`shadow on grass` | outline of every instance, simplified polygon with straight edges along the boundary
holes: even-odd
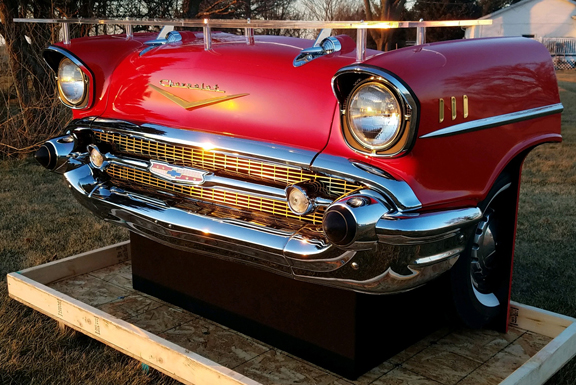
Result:
[[[531,152],[525,161],[522,178],[512,292],[512,298],[520,302],[570,316],[576,317],[576,266],[574,258],[576,253],[576,71],[558,73],[561,100],[565,108],[562,117],[562,130],[563,140],[562,144],[543,145]],[[546,384],[576,384],[576,358],[569,363]]]
[[[5,274],[128,239],[127,231],[97,219],[72,198],[60,175],[51,174],[31,159],[0,161],[0,245],[0,372],[0,384],[179,384],[170,378],[153,370],[149,375],[142,373],[139,362],[80,333],[59,330],[55,321],[9,298],[6,285]]]

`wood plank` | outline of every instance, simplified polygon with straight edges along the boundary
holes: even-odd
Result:
[[[572,358],[576,355],[576,325],[574,322],[540,351],[504,380],[500,385],[537,385],[542,384],[546,381]]]
[[[120,243],[87,252],[34,267],[19,271],[19,274],[23,275],[39,283],[46,284],[59,280],[86,273],[129,260],[130,256],[130,242],[126,241]]]
[[[9,293],[11,297],[87,335],[111,346],[118,350],[187,384],[259,385],[260,384],[236,372],[152,334],[131,324],[116,318],[35,281],[29,277],[16,273],[10,273],[7,277]],[[37,274],[41,275],[41,269],[36,269]],[[55,270],[50,268],[51,273]]]
[[[510,326],[516,327],[554,338],[558,336],[574,323],[576,319],[527,305],[520,304],[511,300],[510,309]]]
[[[119,319],[43,285],[55,281],[90,272],[128,260],[130,243],[128,241],[24,270],[18,273],[12,273],[7,276],[10,296],[15,299],[55,319],[59,324],[68,326],[106,344],[186,384],[244,384],[257,385],[258,383],[236,372]],[[505,385],[532,384],[542,384],[549,378],[576,354],[576,319],[515,302],[511,302],[510,325],[555,339],[501,383]]]

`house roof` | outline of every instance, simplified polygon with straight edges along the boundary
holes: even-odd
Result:
[[[478,19],[490,19],[500,14],[508,11],[515,8],[526,4],[535,0],[522,0],[518,2],[509,6],[502,8],[490,14],[484,16]],[[572,0],[564,0],[574,5],[576,5],[576,1]],[[571,17],[576,20],[576,15],[575,15]]]

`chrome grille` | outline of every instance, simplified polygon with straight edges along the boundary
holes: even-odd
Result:
[[[169,144],[133,137],[117,133],[94,131],[95,136],[99,141],[114,144],[117,151],[127,154],[141,156],[151,159],[164,161],[176,165],[194,167],[211,171],[224,171],[242,175],[247,178],[265,180],[287,185],[305,181],[318,181],[331,197],[335,198],[351,192],[362,186],[358,184],[350,182],[343,179],[310,173],[300,168],[260,161],[229,154],[196,148]]]
[[[133,182],[140,186],[144,186],[174,193],[206,202],[210,202],[236,208],[252,210],[287,218],[292,218],[302,220],[314,224],[321,224],[324,211],[324,208],[319,208],[314,212],[308,215],[300,216],[293,213],[289,208],[286,202],[247,194],[218,189],[206,188],[198,186],[184,185],[171,183],[155,177],[151,173],[129,167],[125,167],[112,164],[105,170],[111,178],[123,181]]]

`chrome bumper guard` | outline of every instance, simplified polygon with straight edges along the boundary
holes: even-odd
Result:
[[[375,227],[378,241],[360,243],[364,247],[339,247],[319,239],[307,239],[298,231],[281,230],[237,220],[206,216],[200,213],[168,206],[160,200],[122,190],[98,181],[91,166],[74,160],[75,165],[64,176],[75,197],[86,207],[104,219],[123,226],[134,232],[169,246],[184,250],[209,254],[214,257],[255,266],[296,279],[366,293],[381,294],[405,291],[417,287],[448,270],[455,262],[470,235],[471,229],[481,216],[480,209],[455,210],[405,217],[384,214]],[[433,222],[441,223],[439,227],[431,227]]]
[[[37,155],[38,160],[48,168],[63,174],[75,197],[86,207],[105,220],[121,225],[136,233],[171,247],[250,265],[299,280],[366,293],[383,294],[406,291],[419,286],[449,270],[463,250],[482,214],[479,208],[468,208],[425,213],[418,213],[405,209],[410,205],[416,208],[419,204],[408,185],[403,182],[375,176],[372,170],[365,171],[356,164],[336,159],[340,162],[328,162],[320,155],[320,167],[313,163],[311,168],[329,169],[326,165],[349,164],[330,173],[361,181],[368,187],[333,201],[326,210],[322,221],[323,231],[316,226],[305,223],[275,227],[268,223],[194,205],[183,205],[114,186],[105,173],[106,164],[97,168],[91,163],[87,153],[75,152],[70,144],[73,133],[51,140]],[[146,162],[115,157],[107,153],[108,163],[121,162],[132,167],[143,168]],[[371,176],[379,183],[369,184]]]

